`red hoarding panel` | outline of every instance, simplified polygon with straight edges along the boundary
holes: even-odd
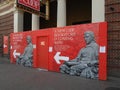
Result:
[[[60,66],[63,62],[69,60],[67,59],[68,57],[70,61],[71,60],[75,58],[76,56],[77,58],[78,53],[81,48],[85,47],[84,32],[87,31],[93,31],[95,34],[97,44],[98,43],[99,24],[84,24],[84,25],[68,26],[70,27],[57,28],[53,29],[53,36],[54,34],[53,38],[54,42],[53,40],[53,54],[54,56],[53,60],[56,60],[52,62],[54,63],[53,66],[55,66],[51,68],[55,71],[59,71],[59,68]],[[65,58],[61,60],[60,58]],[[59,58],[56,58],[57,57]]]
[[[107,78],[107,23],[105,22],[103,23],[101,23],[99,27],[99,43],[100,47],[99,60],[99,79],[102,80],[106,80]]]
[[[59,69],[60,65],[67,61],[74,59],[77,55],[79,51],[82,48],[86,46],[84,38],[84,32],[87,31],[93,31],[95,35],[95,39],[97,43],[100,47],[99,54],[99,79],[102,80],[106,80],[107,78],[106,62],[107,56],[106,57],[107,51],[106,53],[107,41],[107,24],[104,22],[100,22],[102,23],[83,24],[79,25],[62,27],[58,28],[51,28],[42,30],[26,32],[16,33],[11,34],[11,56],[11,62],[14,63],[16,62],[16,59],[19,54],[22,54],[26,45],[26,36],[29,35],[32,37],[32,41],[34,49],[33,52],[33,67],[42,68],[51,71],[59,72]]]
[[[3,50],[4,54],[8,54],[8,36],[3,36]]]
[[[34,10],[40,11],[40,0],[18,0],[18,3],[30,8],[32,8]]]
[[[10,36],[10,42],[11,50],[10,48],[11,53],[10,54],[12,55],[10,55],[12,59],[11,58],[11,63],[15,63],[18,56],[22,54],[23,53],[25,48],[27,45],[26,37],[28,34],[29,36],[31,32],[26,32],[24,33],[12,33]]]
[[[10,39],[11,43],[11,55],[10,55],[12,59],[11,60],[12,63],[15,63],[16,59],[23,51],[26,43],[24,39],[25,39],[25,34],[23,33],[17,33],[15,34],[11,34],[11,39],[10,37],[11,41]]]

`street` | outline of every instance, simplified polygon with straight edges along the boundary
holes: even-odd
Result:
[[[64,74],[53,72],[41,70],[42,69],[32,68],[24,67],[19,65],[13,64],[11,64],[7,58],[0,57],[0,90],[120,90],[120,78],[112,77],[108,77],[108,80],[106,81],[95,80],[87,79],[80,77],[75,76],[71,76]]]

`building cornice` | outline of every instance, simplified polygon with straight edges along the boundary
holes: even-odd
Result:
[[[9,6],[10,5],[16,2],[14,1],[16,0],[6,0],[0,3],[0,9],[2,9]]]
[[[14,11],[15,0],[6,0],[1,3],[0,4],[0,16],[5,15]]]

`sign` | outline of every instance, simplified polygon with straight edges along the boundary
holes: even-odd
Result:
[[[26,40],[26,36],[29,35],[32,37],[32,42],[34,46],[33,55],[33,67],[38,68],[40,67],[38,66],[44,67],[46,67],[41,69],[47,69],[48,71],[52,71],[59,72],[60,70],[60,64],[61,66],[64,62],[72,60],[77,56],[80,50],[86,46],[86,44],[84,38],[84,32],[89,31],[90,31],[94,32],[95,36],[96,43],[99,45],[99,75],[98,75],[100,80],[106,80],[107,78],[107,56],[107,23],[105,22],[101,22],[99,23],[94,23],[77,25],[62,27],[56,28],[52,28],[40,30],[34,31],[25,32],[13,33],[11,35],[10,46],[12,47],[11,50],[11,59],[10,59],[12,63],[15,63],[18,56],[22,54],[27,44]],[[45,57],[45,59],[42,58]]]
[[[16,50],[14,50],[13,55],[15,59],[17,57],[15,56],[20,56],[20,53],[16,52]]]
[[[20,4],[30,8],[34,10],[40,11],[40,0],[18,0],[18,4]]]
[[[8,36],[3,36],[3,50],[4,54],[8,54]]]
[[[60,64],[60,60],[67,61],[69,61],[69,57],[64,56],[60,56],[61,52],[57,52],[54,57],[55,60],[57,64]]]

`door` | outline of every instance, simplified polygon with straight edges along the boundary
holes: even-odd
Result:
[[[40,36],[38,39],[37,45],[38,47],[38,53],[37,51],[38,58],[38,62],[37,63],[39,68],[46,69],[48,69],[48,37],[46,36]]]

